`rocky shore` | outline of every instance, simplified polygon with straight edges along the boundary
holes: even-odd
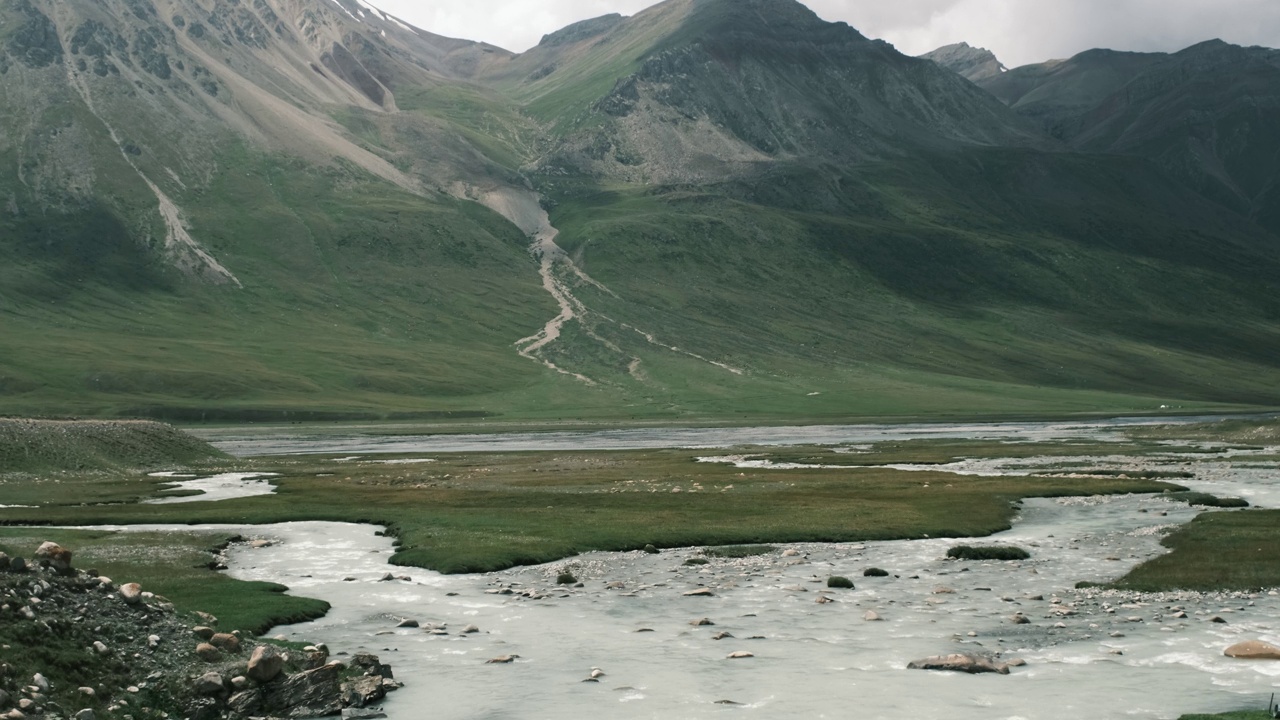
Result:
[[[0,554],[0,719],[13,720],[28,718],[91,720],[98,718],[190,718],[194,720],[232,720],[251,717],[303,719],[333,716],[372,718],[383,716],[375,705],[399,686],[390,667],[371,654],[358,654],[337,662],[325,646],[263,642],[236,632],[219,632],[217,618],[206,614],[183,615],[169,602],[134,583],[118,581],[72,566],[72,552],[53,543],[44,543],[28,558]]]

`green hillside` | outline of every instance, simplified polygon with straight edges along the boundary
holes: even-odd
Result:
[[[1264,220],[1276,205],[1261,194],[1250,208],[1196,187],[1149,152],[1073,151],[999,99],[928,61],[908,58],[844,25],[826,23],[792,0],[669,0],[631,18],[609,17],[564,29],[524,55],[412,31],[373,13],[350,13],[334,3],[158,3],[136,0],[137,11],[33,0],[4,7],[0,85],[0,414],[142,416],[181,420],[429,419],[775,421],[886,417],[963,417],[1257,408],[1280,406],[1280,241]],[[1271,76],[1259,69],[1250,82],[1272,88]]]

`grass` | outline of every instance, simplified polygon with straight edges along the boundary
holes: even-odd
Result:
[[[300,622],[323,616],[330,609],[326,602],[283,594],[288,588],[272,583],[238,581],[209,569],[213,548],[229,540],[225,534],[194,532],[154,533],[87,530],[8,528],[0,527],[0,550],[14,556],[28,557],[43,541],[53,541],[73,551],[75,567],[93,569],[119,583],[137,582],[146,590],[168,598],[181,612],[208,612],[219,619],[218,629],[223,632],[239,630],[260,635],[276,625]]]
[[[261,498],[170,506],[83,506],[73,501],[76,478],[62,478],[67,495],[47,496],[37,509],[0,509],[0,524],[272,523],[299,520],[370,522],[387,526],[400,543],[394,562],[452,573],[491,571],[518,565],[550,562],[591,550],[638,550],[649,544],[662,548],[939,537],[982,537],[1008,528],[1015,513],[1013,503],[1021,498],[1164,491],[1172,486],[1148,480],[1039,478],[957,478],[943,473],[908,473],[870,467],[845,471],[741,472],[734,468],[697,463],[690,451],[531,453],[443,456],[428,466],[391,466],[361,462],[336,463],[314,458],[267,460],[252,463],[252,469],[277,472],[278,494]],[[730,549],[728,553],[757,552],[761,549]]]
[[[1026,560],[1031,557],[1030,553],[1021,548],[1006,546],[974,546],[962,545],[950,548],[947,553],[947,557],[962,560],[978,561],[985,560],[1010,561]]]
[[[0,473],[21,471],[30,472],[57,470],[113,469],[147,467],[164,464],[185,465],[226,456],[206,443],[167,425],[151,422],[36,421],[0,419]]]
[[[1272,720],[1274,716],[1270,713],[1266,711],[1239,711],[1220,714],[1208,715],[1199,714],[1187,715],[1182,716],[1179,720]]]
[[[1280,563],[1275,562],[1280,555],[1280,511],[1251,510],[1235,512],[1215,512],[1203,514],[1162,541],[1172,552],[1140,565],[1113,585],[1122,589],[1153,592],[1179,589],[1209,591],[1226,590],[1255,590],[1280,587]]]

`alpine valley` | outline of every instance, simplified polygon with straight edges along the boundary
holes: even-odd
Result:
[[[1069,60],[1006,70],[992,54],[958,45],[915,59],[790,0],[667,0],[632,17],[607,16],[561,29],[524,54],[422,31],[359,0],[6,0],[0,4],[0,414],[69,414],[215,420],[441,418],[751,421],[1241,410],[1280,407],[1280,52],[1209,42],[1172,55],[1092,51]]]

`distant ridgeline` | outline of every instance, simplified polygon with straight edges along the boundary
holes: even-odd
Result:
[[[0,413],[208,420],[424,419],[429,420],[776,420],[1233,410],[1280,406],[1280,54],[1212,41],[1172,55],[1092,51],[1068,60],[1007,70],[991,52],[958,44],[915,59],[842,23],[827,23],[795,0],[666,0],[632,17],[606,16],[551,33],[524,54],[432,34],[357,0],[113,0],[103,3],[21,0],[0,4]]]

